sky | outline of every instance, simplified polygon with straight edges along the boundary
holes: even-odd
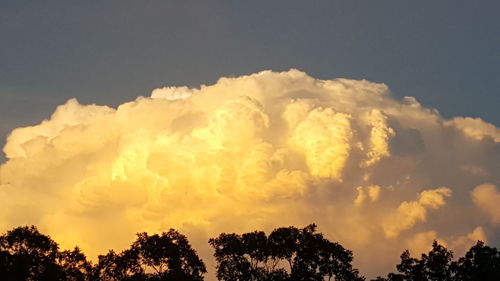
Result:
[[[365,79],[388,84],[396,97],[413,96],[427,106],[437,108],[445,116],[469,116],[480,117],[496,125],[500,124],[499,108],[500,38],[499,2],[495,1],[427,1],[423,2],[381,1],[252,1],[138,0],[76,1],[16,1],[2,0],[0,12],[0,96],[0,114],[2,139],[15,127],[34,124],[49,116],[56,106],[73,97],[84,103],[116,105],[140,95],[148,95],[152,89],[164,85],[185,85],[196,86],[215,82],[221,76],[248,74],[267,69],[278,70],[297,68],[322,79],[337,78]]]
[[[92,256],[112,247],[122,248],[132,241],[135,231],[156,231],[173,226],[185,232],[205,258],[211,255],[205,244],[208,236],[224,231],[264,229],[268,231],[285,223],[303,226],[315,221],[321,231],[355,251],[355,261],[363,274],[381,274],[392,269],[405,246],[420,252],[435,238],[460,252],[478,238],[498,246],[500,211],[494,201],[500,197],[500,89],[500,3],[496,1],[257,1],[127,1],[2,1],[0,8],[0,144],[5,145],[0,170],[1,207],[0,230],[26,223],[36,224],[67,246],[77,243]],[[373,262],[383,249],[387,257]],[[97,234],[95,229],[107,230],[107,235]]]

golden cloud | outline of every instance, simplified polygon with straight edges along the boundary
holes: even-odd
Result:
[[[416,237],[416,242],[436,237],[447,227],[453,227],[464,236],[482,222],[477,220],[479,214],[468,196],[472,187],[485,182],[499,183],[497,127],[483,121],[464,119],[444,120],[435,110],[422,107],[414,98],[394,99],[385,84],[344,79],[320,80],[294,69],[286,72],[265,71],[246,76],[220,79],[217,83],[195,89],[186,87],[168,87],[154,90],[151,97],[141,97],[114,108],[96,105],[83,105],[73,98],[57,108],[50,118],[34,126],[15,129],[10,135],[4,148],[7,160],[0,168],[0,231],[22,224],[34,224],[66,247],[79,245],[92,256],[112,248],[121,249],[128,246],[138,231],[158,232],[173,227],[188,235],[205,260],[211,261],[207,239],[221,232],[263,230],[289,225],[301,226],[315,222],[327,236],[354,250],[357,264],[364,273],[378,272],[391,268],[408,241],[417,233],[432,233]],[[496,194],[487,186],[476,188],[472,197],[478,206],[492,214],[496,212],[488,196]],[[472,167],[481,173],[464,173],[464,167]],[[387,257],[379,255],[382,248]]]

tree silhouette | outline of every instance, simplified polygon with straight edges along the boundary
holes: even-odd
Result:
[[[383,281],[381,280],[398,281],[449,281],[453,280],[452,264],[451,262],[453,257],[452,252],[448,250],[443,246],[434,241],[432,245],[432,250],[427,254],[422,254],[420,259],[412,258],[408,250],[404,251],[401,256],[401,263],[396,266],[399,273],[390,273],[387,279],[379,277],[373,280]]]
[[[447,249],[442,245],[438,244],[437,241],[433,241],[432,249],[427,255],[423,254],[421,259],[422,259],[424,266],[424,275],[427,279],[425,280],[451,280],[452,275],[451,266],[451,262],[453,258],[452,252]]]
[[[0,236],[0,281],[202,281],[206,270],[204,263],[192,248],[185,236],[172,229],[161,234],[139,233],[130,248],[118,253],[112,250],[105,255],[99,256],[98,262],[94,267],[77,246],[72,250],[59,251],[58,244],[48,236],[42,234],[33,226],[21,226],[13,229]],[[312,224],[301,229],[292,226],[277,228],[268,235],[261,231],[257,231],[241,234],[222,234],[209,240],[209,244],[214,248],[217,265],[217,278],[222,281],[322,281],[326,280],[347,281],[360,281],[365,279],[351,265],[353,259],[352,252],[344,248],[339,244],[328,240],[320,233],[316,232],[316,225]],[[421,254],[420,258],[413,258],[407,249],[402,254],[400,263],[396,265],[397,273],[389,273],[386,278],[378,277],[372,281],[500,281],[500,251],[479,241],[462,257],[455,261],[451,251],[434,241],[430,252]]]
[[[105,255],[101,255],[98,257],[98,261],[93,270],[91,280],[96,281],[100,280],[107,281],[116,281],[121,280],[125,281],[140,280],[146,280],[146,276],[137,261],[136,255],[129,250],[125,250],[118,254],[111,250]]]
[[[62,279],[69,281],[83,281],[87,280],[90,275],[92,271],[92,265],[87,260],[85,255],[81,251],[77,246],[71,251],[67,250],[62,252],[59,252],[56,259],[56,263],[61,267],[62,271]]]
[[[34,226],[29,227],[19,227],[9,231],[0,237],[0,251],[2,251],[2,255],[6,262],[1,264],[2,270],[6,280],[27,280],[31,279],[48,280],[49,277],[53,278],[55,274],[54,266],[58,248],[57,244],[48,237],[40,234]]]
[[[214,256],[217,262],[217,279],[225,281],[243,281],[292,280],[296,281],[307,280],[314,281],[335,278],[335,280],[364,280],[351,265],[352,259],[352,253],[336,243],[331,242],[324,238],[322,234],[316,232],[316,225],[312,224],[302,229],[290,227],[276,229],[267,237],[264,232],[257,231],[240,235],[222,233],[219,237],[210,239],[209,243],[215,250]]]
[[[99,256],[99,261],[95,268],[93,276],[94,280],[158,280],[187,281],[201,281],[206,270],[204,263],[197,255],[190,245],[186,237],[171,228],[169,231],[160,235],[156,234],[150,236],[146,233],[141,233],[137,234],[137,238],[130,248],[118,254],[111,250],[107,255]]]
[[[457,261],[452,263],[452,268],[455,274],[454,280],[469,281],[477,280],[490,281],[500,280],[500,252],[495,248],[484,245],[484,242],[478,241],[466,254]]]
[[[84,255],[77,247],[72,251],[67,251],[59,252],[57,243],[47,236],[42,234],[33,226],[24,226],[15,228],[9,231],[4,235],[0,236],[0,279],[8,281],[21,280],[60,280],[83,281],[91,268]]]

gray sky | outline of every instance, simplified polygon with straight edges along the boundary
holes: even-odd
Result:
[[[414,96],[426,106],[437,108],[445,117],[460,116],[480,117],[498,126],[500,122],[500,1],[359,1],[355,0],[335,1],[297,1],[293,0],[239,1],[164,0],[46,1],[0,0],[0,136],[3,140],[13,128],[35,124],[49,117],[55,107],[74,96],[82,103],[117,105],[141,95],[148,95],[153,88],[169,85],[183,85],[196,86],[215,82],[221,76],[248,74],[264,69],[281,70],[297,68],[319,78],[345,77],[387,83],[396,97]]]

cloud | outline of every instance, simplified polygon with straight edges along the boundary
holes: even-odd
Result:
[[[185,86],[181,86],[183,87],[170,87],[158,88],[153,90],[151,96],[151,98],[156,99],[164,99],[171,100],[186,99],[190,97],[195,91],[196,93],[196,89],[191,89]]]
[[[474,245],[479,241],[488,242],[486,235],[483,228],[479,226],[475,228],[469,233],[465,235],[460,236],[442,237],[438,237],[438,233],[435,231],[428,231],[417,233],[414,236],[407,240],[407,247],[413,256],[419,257],[421,253],[426,253],[432,250],[432,244],[434,240],[446,247],[453,249],[453,253],[455,258],[462,256]]]
[[[364,202],[364,201],[368,199],[372,202],[373,202],[377,201],[380,195],[380,193],[381,187],[377,185],[373,185],[373,186],[364,187],[360,186],[356,188],[358,194],[355,200],[354,201],[354,205],[359,206],[361,206]]]
[[[490,219],[493,224],[497,224],[500,223],[500,204],[499,206],[500,198],[500,194],[498,191],[496,186],[492,184],[483,184],[474,188],[471,194],[472,199],[476,205],[486,212]]]
[[[465,235],[456,237],[448,238],[449,242],[448,243],[449,247],[453,248],[455,257],[461,256],[465,254],[469,249],[479,241],[484,241],[482,242],[488,243],[488,239],[484,230],[483,227],[479,226],[474,228],[471,232]]]
[[[491,187],[479,187],[473,192],[474,204],[469,195],[473,187],[486,182],[499,184],[500,150],[495,134],[499,129],[483,121],[444,120],[436,110],[423,107],[412,96],[398,100],[392,97],[386,84],[344,79],[324,80],[317,79],[293,69],[285,72],[264,71],[246,76],[219,79],[214,85],[203,85],[198,88],[170,87],[154,90],[151,97],[141,97],[113,108],[108,106],[84,105],[73,99],[58,107],[49,119],[34,126],[14,129],[3,148],[8,160],[0,167],[0,231],[22,224],[35,224],[67,248],[78,244],[92,257],[111,248],[122,249],[128,246],[138,231],[158,232],[173,227],[187,234],[204,259],[211,262],[207,239],[222,232],[241,232],[290,225],[303,226],[315,221],[326,236],[355,251],[355,264],[366,274],[380,274],[392,268],[408,241],[417,233],[454,231],[454,237],[464,236],[478,226],[486,232],[495,232],[481,212],[496,213],[492,199],[497,195]]]
[[[387,117],[379,110],[373,109],[369,114],[368,118],[368,122],[372,127],[370,131],[369,142],[369,151],[367,154],[367,158],[362,164],[362,166],[369,166],[376,163],[380,160],[385,157],[390,156],[388,140],[395,135],[394,130],[386,125],[386,121]]]
[[[466,135],[474,139],[481,140],[485,138],[490,138],[497,143],[500,142],[500,129],[494,125],[484,121],[480,118],[462,117],[456,117],[451,120],[445,122],[444,124],[455,128],[461,131]]]
[[[386,237],[391,238],[398,236],[400,232],[408,229],[414,226],[418,222],[422,222],[426,221],[427,215],[427,209],[437,209],[444,205],[445,205],[445,197],[451,196],[452,192],[448,187],[441,187],[433,190],[425,190],[420,193],[418,201],[405,201],[401,203],[394,214],[390,214],[384,222],[383,226]]]
[[[310,111],[305,118],[294,127],[290,126],[294,132],[290,139],[291,147],[299,153],[303,154],[310,174],[314,176],[341,180],[342,171],[349,156],[351,148],[352,129],[349,121],[350,115],[343,113],[337,113],[330,109],[317,108]],[[289,113],[285,109],[285,114]]]
[[[446,242],[440,239],[438,240],[436,231],[428,231],[417,233],[407,240],[406,246],[412,256],[419,257],[421,253],[426,253],[432,249],[432,244],[435,239],[439,243],[444,245]]]

